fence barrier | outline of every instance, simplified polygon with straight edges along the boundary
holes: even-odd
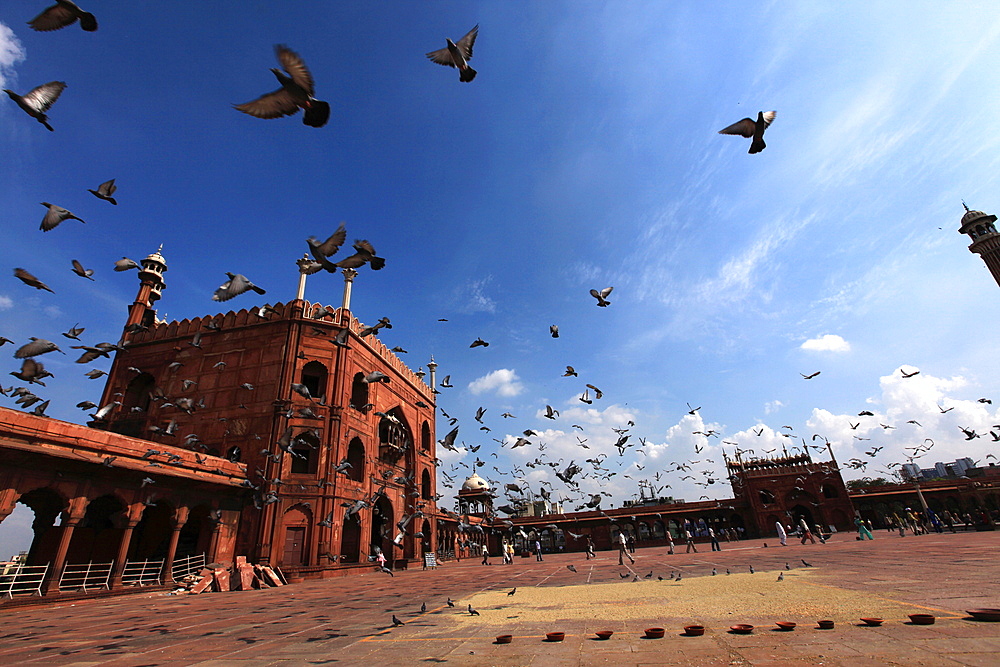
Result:
[[[41,588],[49,568],[49,564],[38,566],[28,566],[20,564],[0,563],[0,596],[12,597],[16,595],[41,595]]]
[[[172,576],[174,581],[178,581],[186,576],[196,574],[205,567],[206,561],[206,555],[203,553],[196,555],[188,556],[183,558],[175,559],[172,566]]]
[[[126,562],[122,575],[122,585],[127,586],[139,586],[156,585],[160,583],[164,560],[130,561]]]
[[[66,564],[59,582],[59,590],[72,590],[76,589],[84,591],[93,588],[110,588],[110,579],[114,563],[97,563],[90,562],[78,564]]]

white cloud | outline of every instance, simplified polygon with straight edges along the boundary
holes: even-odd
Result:
[[[495,313],[496,309],[496,301],[486,294],[486,288],[492,282],[493,276],[489,275],[479,280],[475,280],[457,288],[455,298],[459,310],[467,314],[480,312]]]
[[[487,392],[495,392],[498,396],[507,397],[517,396],[523,391],[524,387],[519,381],[519,377],[513,369],[498,369],[469,383],[468,388],[473,394],[477,395]]]
[[[24,60],[26,53],[22,45],[10,28],[4,24],[0,22],[0,85],[6,86],[8,83],[8,76],[12,73],[13,67],[16,63]]]
[[[13,307],[13,301],[11,298],[4,295],[0,295],[0,310],[5,310],[9,309]]]
[[[800,350],[843,353],[849,352],[851,348],[850,343],[837,334],[826,334],[813,339],[807,340],[801,344]]]
[[[772,414],[781,408],[785,406],[780,400],[776,400],[766,403],[764,407],[766,415]]]

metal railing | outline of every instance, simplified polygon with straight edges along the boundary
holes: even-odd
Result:
[[[158,585],[161,581],[161,575],[163,568],[164,559],[158,560],[132,561],[126,561],[121,580],[123,586],[137,586]]]
[[[172,565],[172,576],[174,581],[178,581],[186,576],[195,574],[205,567],[206,561],[206,555],[203,553],[196,555],[188,556],[183,558],[175,559]]]
[[[59,582],[59,590],[72,590],[76,589],[84,591],[93,588],[110,588],[110,580],[113,567],[113,563],[97,563],[90,562],[78,564],[66,564]]]
[[[14,564],[0,563],[0,596],[12,597],[16,595],[41,595],[41,588],[49,568],[49,564],[38,566],[28,566],[20,564]]]

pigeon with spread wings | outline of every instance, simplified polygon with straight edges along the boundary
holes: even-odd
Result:
[[[766,146],[763,137],[764,132],[768,126],[772,123],[776,115],[776,111],[770,111],[766,112],[760,111],[756,121],[750,118],[745,118],[719,131],[720,134],[735,135],[753,139],[749,151],[750,154],[760,153]]]
[[[239,111],[258,118],[271,119],[296,114],[300,108],[304,110],[303,124],[313,127],[322,127],[328,121],[330,113],[330,104],[314,98],[314,83],[310,72],[299,55],[284,45],[276,45],[275,50],[278,61],[287,74],[276,68],[270,69],[281,85],[280,89],[264,95],[250,102],[233,106]]]
[[[53,81],[36,87],[23,96],[8,89],[3,90],[22,110],[42,124],[50,131],[55,130],[48,122],[46,112],[59,97],[66,85],[63,81]]]
[[[430,52],[426,54],[427,58],[438,64],[457,68],[460,72],[460,82],[471,82],[478,72],[469,66],[468,62],[472,57],[474,44],[477,37],[479,28],[478,24],[456,43],[450,39],[446,39],[447,44],[445,48]]]
[[[34,31],[51,31],[58,30],[73,24],[79,19],[81,28],[85,31],[92,32],[97,30],[98,26],[95,16],[91,13],[84,11],[74,3],[69,0],[57,0],[56,4],[47,8],[28,23]]]

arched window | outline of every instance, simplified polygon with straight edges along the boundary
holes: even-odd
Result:
[[[325,365],[318,361],[311,361],[303,366],[301,374],[300,383],[306,386],[313,397],[318,398],[325,396],[328,370]]]
[[[408,427],[400,411],[395,408],[385,414],[388,416],[380,418],[378,433],[379,433],[379,460],[396,465],[400,458],[412,450],[412,438]]]
[[[365,450],[364,446],[359,438],[355,437],[349,444],[347,459],[351,466],[347,471],[349,479],[356,481],[363,481],[365,474]]]
[[[643,522],[638,522],[638,535],[640,540],[649,540],[650,536],[649,526]]]
[[[430,452],[432,439],[429,426],[427,421],[424,421],[421,428],[421,446],[423,451]]]
[[[368,384],[364,382],[364,374],[359,372],[354,375],[352,386],[351,402],[350,406],[355,409],[361,411],[366,411],[369,407],[369,389]]]
[[[432,492],[431,477],[429,472],[426,468],[421,475],[421,498],[425,500],[430,500],[432,497]]]
[[[822,492],[825,498],[835,498],[839,497],[839,494],[837,488],[831,485],[824,485],[822,488]]]
[[[316,472],[317,468],[319,441],[313,433],[308,431],[298,435],[293,439],[291,451],[291,473],[296,474],[312,474]]]

